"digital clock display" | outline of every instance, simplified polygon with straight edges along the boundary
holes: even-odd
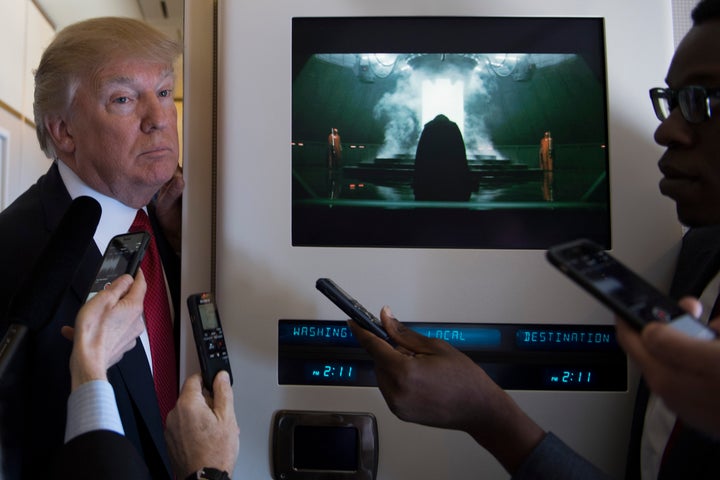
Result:
[[[597,380],[597,372],[592,369],[588,369],[568,368],[564,369],[560,368],[555,368],[551,369],[547,369],[545,375],[546,384],[550,387],[554,386],[563,388],[569,386],[574,386],[580,389],[584,386],[589,387],[593,386]]]
[[[357,372],[357,366],[352,363],[334,362],[310,362],[305,365],[305,376],[308,381],[318,380],[323,381],[331,380],[351,382],[355,380]]]
[[[427,337],[445,340],[457,348],[484,369],[488,376],[504,389],[527,390],[625,391],[627,387],[627,357],[616,342],[614,325],[485,324],[433,323],[405,323],[407,327]],[[345,321],[291,320],[280,320],[278,331],[278,383],[282,385],[347,386],[378,386],[373,359],[357,342]]]

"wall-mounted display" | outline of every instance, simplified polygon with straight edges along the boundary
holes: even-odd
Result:
[[[292,245],[297,246],[321,246],[542,249],[581,236],[610,247],[606,70],[603,18],[501,17],[310,17],[292,19]]]

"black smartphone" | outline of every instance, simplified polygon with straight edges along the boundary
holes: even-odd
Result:
[[[360,326],[373,333],[384,340],[390,341],[389,336],[382,326],[381,321],[356,300],[329,278],[319,278],[316,282],[316,288],[321,292],[353,320],[357,322]]]
[[[129,274],[134,277],[139,267],[150,239],[149,233],[144,231],[140,231],[117,235],[112,238],[105,252],[100,266],[93,282],[86,297],[86,301],[90,299],[117,278],[124,274]]]
[[[659,321],[664,322],[681,331],[696,338],[711,339],[716,338],[716,333],[681,308],[675,300],[664,294],[612,256],[600,246],[589,240],[581,239],[552,247],[546,251],[547,259],[561,271],[638,330],[642,329],[648,322]]]
[[[214,378],[219,371],[224,370],[228,372],[231,384],[233,380],[231,368],[220,318],[213,294],[209,292],[203,292],[188,296],[187,301],[193,334],[201,369],[203,384],[208,391],[212,392],[212,386]]]

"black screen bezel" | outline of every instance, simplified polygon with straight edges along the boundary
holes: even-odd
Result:
[[[597,209],[567,207],[540,209],[518,206],[476,210],[461,208],[415,208],[411,206],[396,208],[334,204],[330,209],[296,200],[302,187],[293,179],[292,226],[292,246],[481,249],[541,249],[579,237],[589,238],[607,248],[611,248],[611,229],[609,179],[607,87],[604,19],[599,17],[454,17],[419,16],[415,17],[293,17],[292,22],[292,76],[294,80],[312,55],[320,53],[497,52],[548,53],[571,53],[581,55],[601,82],[604,98],[605,180],[600,189],[605,199]]]

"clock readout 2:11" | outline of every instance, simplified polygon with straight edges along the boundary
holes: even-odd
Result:
[[[592,381],[592,371],[576,370],[563,370],[558,372],[551,372],[548,378],[550,384],[590,384]]]
[[[315,379],[353,380],[355,377],[355,370],[352,364],[336,363],[321,363],[319,364],[315,364],[309,365],[307,370],[310,377]]]

